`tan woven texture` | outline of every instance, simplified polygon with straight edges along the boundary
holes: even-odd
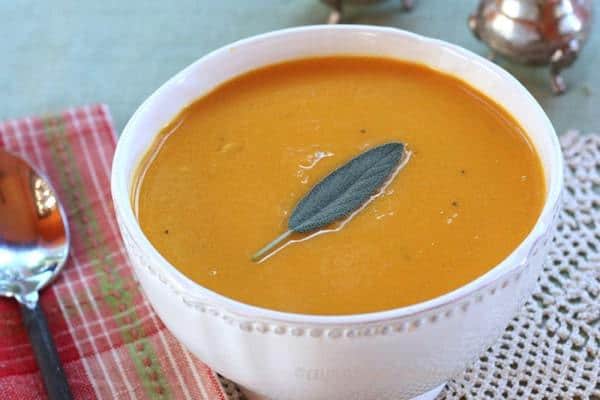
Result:
[[[551,250],[535,291],[520,313],[508,326],[501,338],[461,375],[450,381],[437,400],[489,399],[600,400],[600,134],[582,135],[576,132],[569,132],[561,137],[565,160],[565,190],[563,207]],[[231,400],[244,400],[243,396],[233,383],[221,377],[224,388]]]

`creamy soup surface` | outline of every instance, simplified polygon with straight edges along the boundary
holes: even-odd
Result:
[[[141,228],[158,251],[183,273],[206,288],[242,302],[281,311],[327,315],[372,312],[409,305],[444,294],[484,274],[514,250],[535,224],[546,194],[541,162],[522,128],[505,110],[460,80],[423,66],[376,58],[341,56],[293,61],[265,67],[230,80],[188,106],[158,134],[155,144],[141,164],[134,201]],[[390,141],[404,142],[413,155],[380,197],[374,200],[340,230],[292,243],[259,263],[251,261],[251,255],[287,229],[287,220],[296,203],[323,177],[367,149]],[[294,235],[293,240],[303,240],[306,235]]]

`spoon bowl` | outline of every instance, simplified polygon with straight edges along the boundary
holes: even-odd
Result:
[[[58,274],[63,267],[68,256],[70,239],[67,219],[56,194],[49,182],[24,160],[13,154],[0,150],[0,295],[7,297],[14,297],[21,305],[23,317],[44,381],[50,399],[68,399],[72,397],[55,347],[48,329],[47,322],[39,303],[39,291],[48,285]]]

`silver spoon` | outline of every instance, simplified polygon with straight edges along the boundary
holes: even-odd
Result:
[[[48,395],[49,400],[69,400],[72,396],[57,351],[49,331],[44,313],[38,301],[39,297],[38,292],[56,277],[66,261],[69,250],[69,231],[64,212],[50,184],[25,161],[20,158],[0,149],[0,295],[14,298],[20,303],[23,318]]]

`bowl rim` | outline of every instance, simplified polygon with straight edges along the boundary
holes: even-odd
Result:
[[[457,303],[476,292],[492,285],[521,266],[525,261],[517,259],[518,254],[531,247],[547,233],[553,215],[559,204],[563,182],[563,157],[558,137],[548,117],[534,97],[516,78],[494,63],[458,45],[395,28],[364,25],[314,25],[277,30],[245,38],[221,47],[201,57],[176,74],[145,99],[126,124],[118,141],[113,160],[111,175],[111,189],[115,211],[120,220],[119,229],[128,231],[133,240],[158,264],[154,267],[167,273],[170,286],[176,289],[174,295],[184,295],[185,299],[224,309],[232,314],[254,319],[287,323],[298,323],[335,326],[361,324],[400,319],[434,310],[452,303]],[[540,114],[551,143],[551,167],[545,171],[549,176],[546,200],[533,228],[521,243],[499,263],[475,279],[455,289],[434,298],[406,306],[385,310],[365,313],[332,315],[322,315],[285,312],[248,304],[217,293],[197,283],[186,276],[161,255],[144,234],[135,217],[130,200],[127,178],[121,171],[128,147],[135,140],[135,133],[132,127],[145,114],[145,110],[170,87],[181,81],[193,70],[210,59],[223,56],[234,48],[258,42],[306,32],[327,32],[332,31],[389,35],[399,35],[412,40],[429,43],[483,65],[518,90],[536,113]]]

